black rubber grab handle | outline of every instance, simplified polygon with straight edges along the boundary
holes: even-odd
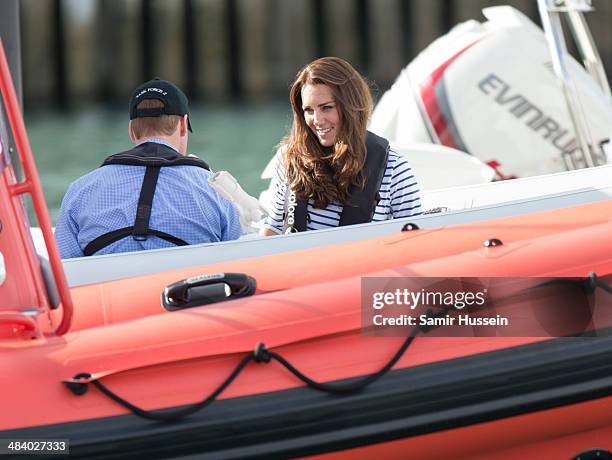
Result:
[[[162,306],[166,309],[171,311],[215,303],[253,295],[256,290],[256,282],[254,278],[242,273],[217,273],[215,274],[205,274],[192,277],[182,280],[167,286],[162,293]]]
[[[590,449],[580,453],[570,459],[571,460],[612,460],[612,453],[608,450],[604,449],[594,448],[595,449]]]

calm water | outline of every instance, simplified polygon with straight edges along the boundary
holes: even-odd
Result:
[[[66,113],[51,111],[26,114],[26,125],[52,220],[56,219],[63,195],[71,182],[85,173],[99,166],[106,156],[129,149],[130,143],[127,128],[128,116],[126,111],[98,107]],[[235,176],[246,191],[255,196],[267,186],[259,177],[274,151],[275,146],[286,132],[290,124],[290,109],[287,101],[242,105],[207,105],[192,107],[191,121],[194,132],[190,134],[189,151],[207,161],[213,170],[227,170]]]

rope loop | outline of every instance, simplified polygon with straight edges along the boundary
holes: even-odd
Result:
[[[87,373],[79,373],[74,376],[73,379],[74,380],[84,379],[85,381],[81,383],[72,381],[63,381],[64,385],[74,394],[78,396],[84,395],[88,390],[88,384],[87,386],[88,381],[91,377],[91,374]]]
[[[271,359],[270,353],[263,342],[258,342],[253,353],[253,357],[256,363],[269,363]]]

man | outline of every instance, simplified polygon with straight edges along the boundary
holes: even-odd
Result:
[[[130,121],[128,126],[130,138],[136,145],[133,149],[108,157],[100,167],[71,183],[62,203],[55,234],[62,258],[68,258],[115,253],[237,239],[240,235],[240,222],[236,208],[209,186],[208,179],[212,175],[206,163],[196,157],[186,155],[190,126],[187,96],[171,82],[155,79],[138,86],[130,98]]]

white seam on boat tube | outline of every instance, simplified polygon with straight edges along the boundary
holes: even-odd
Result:
[[[4,281],[6,278],[6,269],[5,267],[3,254],[0,251],[0,287],[4,282]]]

